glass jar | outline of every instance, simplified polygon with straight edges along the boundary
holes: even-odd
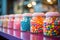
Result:
[[[32,16],[32,14],[30,13],[26,13],[22,15],[21,26],[21,31],[30,31],[30,20]]]
[[[47,36],[59,36],[60,34],[60,14],[57,12],[48,12],[44,15],[46,15],[46,19],[44,21],[43,34]]]
[[[22,18],[22,14],[16,14],[15,17],[14,21],[14,25],[13,29],[21,30],[20,29],[20,22]]]
[[[16,18],[13,16],[16,16],[12,14],[10,15],[9,16],[8,27],[9,28],[13,29],[14,18]]]
[[[4,16],[0,16],[0,27],[4,26],[3,25],[3,19],[2,21],[3,18],[2,17]]]
[[[3,28],[7,28],[8,26],[8,18],[9,20],[8,15],[5,15],[4,17],[3,24]]]
[[[44,13],[36,13],[32,14],[33,17],[32,18],[30,22],[31,22],[31,26],[30,31],[32,33],[42,33],[43,31],[43,23],[45,15]]]

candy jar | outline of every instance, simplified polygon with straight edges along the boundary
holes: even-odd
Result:
[[[20,26],[21,28],[20,23],[22,18],[22,14],[15,14],[14,24],[13,29],[16,29],[13,31],[13,35],[16,37],[20,38]]]
[[[1,23],[0,21],[1,24],[2,29],[3,27],[4,16],[1,16]]]
[[[14,15],[10,14],[12,15],[9,15],[8,27],[8,28],[13,29],[14,17]]]
[[[46,19],[44,20],[44,24],[43,27],[44,25],[43,30],[43,34],[47,36],[59,36],[60,34],[60,14],[57,12],[48,12],[44,15],[46,15]]]
[[[44,13],[35,13],[31,15],[33,16],[30,22],[31,24],[30,32],[33,33],[42,33],[43,31],[43,22],[45,15]]]
[[[23,19],[22,17],[21,24],[21,31],[30,31],[30,21],[32,14],[30,13],[26,13],[22,15]]]
[[[2,16],[0,16],[0,29],[2,26]]]
[[[3,24],[4,16],[0,16],[1,20],[0,18],[0,31],[3,32]]]
[[[8,26],[8,15],[5,15],[4,17],[3,24],[3,28],[7,28]]]
[[[20,22],[22,18],[22,14],[17,14],[15,15],[14,24],[13,29],[21,30],[20,29]]]

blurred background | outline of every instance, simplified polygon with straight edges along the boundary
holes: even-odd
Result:
[[[4,15],[15,14],[19,14],[28,13],[41,12],[45,12],[43,13],[50,11],[55,11],[53,12],[58,11],[60,11],[60,0],[0,0],[0,15]]]

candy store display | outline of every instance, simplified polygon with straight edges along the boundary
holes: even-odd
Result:
[[[46,17],[44,21],[43,34],[47,36],[60,36],[60,14],[57,12],[48,12],[44,15],[46,15]]]
[[[13,28],[14,29],[20,30],[20,23],[22,18],[22,14],[16,14],[15,16]]]
[[[30,22],[31,23],[30,27],[31,25],[30,32],[35,33],[42,33],[43,31],[43,25],[44,17],[45,17],[44,13],[35,13],[31,15],[33,16]]]
[[[10,15],[4,15],[3,26],[3,28],[7,28],[8,26],[8,16]]]
[[[21,31],[30,31],[30,21],[32,14],[30,13],[26,13],[22,15],[23,19],[22,17],[21,24]]]
[[[14,18],[15,15],[9,15],[8,27],[9,28],[13,29],[14,20],[15,16]]]

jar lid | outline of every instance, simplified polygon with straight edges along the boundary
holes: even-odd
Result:
[[[13,14],[9,15],[9,18],[16,17],[14,16],[16,15]]]
[[[47,16],[60,16],[59,13],[60,12],[48,12],[44,15]]]
[[[23,15],[21,14],[15,14],[15,17],[21,17]]]
[[[10,16],[8,15],[4,15],[4,18],[8,18]]]
[[[32,16],[32,13],[25,13],[21,16]]]
[[[43,13],[36,13],[32,14],[32,16],[45,16],[45,14]]]

